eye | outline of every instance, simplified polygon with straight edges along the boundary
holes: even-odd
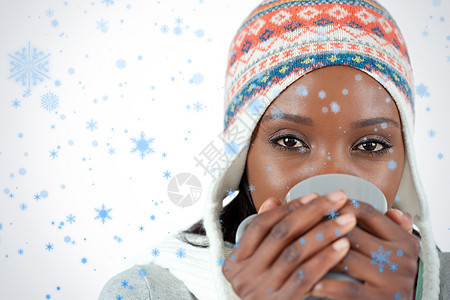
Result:
[[[365,141],[359,144],[354,148],[359,151],[364,152],[373,156],[373,154],[380,155],[381,155],[385,154],[392,145],[388,144],[388,142],[384,140],[372,139],[369,140],[365,139]]]
[[[303,141],[297,137],[293,135],[284,135],[271,139],[270,141],[273,146],[283,150],[296,151],[300,151],[304,152],[306,149],[304,145],[306,144]]]

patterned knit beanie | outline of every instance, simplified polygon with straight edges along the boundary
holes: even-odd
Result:
[[[422,299],[439,299],[439,261],[431,228],[428,205],[416,164],[413,138],[414,120],[414,86],[412,69],[405,42],[395,21],[385,8],[373,0],[265,0],[249,15],[238,30],[230,46],[226,76],[224,132],[221,138],[226,155],[214,168],[217,179],[210,188],[204,211],[204,224],[210,243],[211,265],[217,291],[223,299],[229,299],[232,294],[231,286],[222,273],[220,261],[224,259],[224,245],[219,216],[227,191],[237,190],[244,171],[251,135],[257,123],[273,100],[287,87],[306,73],[329,65],[345,65],[359,69],[377,80],[390,94],[397,106],[401,119],[405,149],[405,165],[394,207],[410,213],[421,235],[421,258],[424,266]]]

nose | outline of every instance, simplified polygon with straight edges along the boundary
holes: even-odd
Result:
[[[317,157],[310,161],[315,162],[311,167],[311,177],[313,176],[325,174],[346,174],[351,175],[358,176],[357,167],[355,166],[353,161],[351,161],[348,155],[345,151],[336,149],[334,150],[324,151],[321,153],[317,153]]]

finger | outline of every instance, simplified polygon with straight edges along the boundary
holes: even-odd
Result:
[[[409,213],[405,212],[405,213],[398,209],[393,208],[393,209],[388,210],[385,215],[389,217],[392,220],[399,225],[406,231],[411,234],[412,234],[413,230],[413,221],[412,217]]]
[[[362,299],[366,300],[377,299],[397,299],[394,294],[393,296],[388,298],[383,294],[383,290],[369,285],[364,285],[360,283],[344,281],[329,279],[321,279],[314,287],[310,294],[316,297],[323,297],[342,300],[353,300]]]
[[[253,254],[267,234],[271,230],[274,225],[287,215],[302,205],[300,201],[305,198],[313,197],[309,194],[292,201],[285,205],[280,206],[272,210],[270,214],[259,214],[251,220],[249,225],[238,243],[238,247],[234,248],[229,257],[238,261],[242,260]],[[227,265],[227,260],[225,260],[223,268]],[[314,194],[319,195],[316,193],[312,193]]]
[[[383,240],[391,241],[395,241],[402,237],[406,238],[404,230],[393,221],[389,218],[377,210],[371,205],[363,202],[358,202],[358,208],[356,208],[348,202],[340,211],[340,213],[347,213],[352,212],[356,215],[358,224],[367,231],[375,235]]]
[[[298,266],[331,243],[347,233],[355,227],[356,223],[355,215],[349,214],[339,216],[336,220],[322,222],[309,231],[300,239],[296,240],[286,247],[271,266],[270,271],[273,283],[276,288],[282,285],[288,275]]]
[[[349,249],[349,244],[347,238],[341,238],[325,248],[312,257],[293,272],[290,275],[281,288],[277,291],[278,299],[304,299],[302,298],[313,286],[319,280],[337,263],[345,256]],[[271,286],[271,282],[266,282],[267,286]]]
[[[263,203],[259,209],[258,214],[260,214],[266,211],[270,210],[279,206],[281,206],[281,202],[275,197],[271,197],[264,201]]]
[[[392,261],[393,265],[389,265],[387,261],[379,265],[375,259],[372,259],[352,249],[346,255],[333,269],[333,271],[344,273],[349,275],[354,278],[376,286],[384,286],[386,281],[391,282],[394,280],[392,275],[399,273],[405,274],[406,268],[403,268],[403,273],[400,267],[396,269],[392,266],[399,266]]]
[[[253,250],[252,260],[247,267],[253,270],[263,270],[267,269],[286,247],[305,233],[321,221],[322,217],[325,216],[330,209],[335,209],[337,210],[345,204],[347,198],[344,192],[341,190],[317,198],[302,206],[300,210],[293,206],[285,205],[288,210],[295,209],[279,221],[270,231],[257,249]],[[253,228],[251,222],[245,233],[253,234],[253,230],[257,231],[259,224],[255,222]],[[264,215],[259,215],[253,219],[256,220],[259,216],[262,217]]]

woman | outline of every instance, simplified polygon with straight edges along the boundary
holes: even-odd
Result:
[[[230,47],[226,84],[224,137],[227,159],[213,168],[219,178],[209,190],[203,219],[187,230],[155,246],[162,253],[155,258],[147,254],[135,260],[136,266],[113,277],[103,289],[99,299],[176,299],[301,299],[307,295],[337,299],[450,299],[450,255],[441,252],[435,244],[429,218],[428,206],[415,161],[413,136],[414,116],[413,74],[405,42],[395,22],[386,10],[375,1],[365,0],[279,1],[265,0],[251,13],[239,29]],[[284,204],[283,200],[290,188],[298,182],[318,174],[341,173],[361,177],[377,186],[385,194],[389,211],[383,215],[364,203],[355,208],[340,190],[323,196],[314,193]],[[239,242],[235,240],[236,229],[242,220],[253,213],[258,213]],[[322,278],[330,270],[346,273],[361,282],[347,282]],[[372,254],[396,261],[386,268],[375,264]],[[333,221],[320,221],[331,210],[339,211],[339,216]],[[222,201],[236,189],[240,191],[225,208]],[[186,257],[180,260],[173,255],[177,249],[186,249]],[[133,282],[133,289],[123,288],[123,281]]]

